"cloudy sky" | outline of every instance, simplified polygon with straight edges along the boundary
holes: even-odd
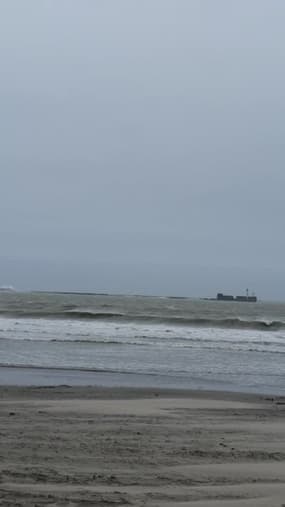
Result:
[[[143,0],[43,0],[3,0],[0,7],[0,55],[1,69],[0,92],[1,173],[0,198],[0,284],[11,284],[19,288],[97,290],[159,294],[215,295],[217,291],[243,291],[247,286],[266,299],[285,299],[284,253],[285,177],[284,133],[285,109],[284,27],[285,5],[283,0]]]

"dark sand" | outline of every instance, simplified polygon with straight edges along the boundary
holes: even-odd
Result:
[[[0,506],[90,507],[95,506],[188,507],[280,507],[285,505],[285,399],[281,397],[255,396],[216,392],[196,392],[171,390],[68,387],[41,388],[0,387]]]

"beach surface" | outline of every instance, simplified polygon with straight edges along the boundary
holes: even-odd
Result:
[[[184,507],[192,505],[196,507],[285,507],[285,398],[280,396],[249,395],[232,393],[174,390],[86,387],[31,387],[1,386],[0,391],[0,505],[30,507],[68,507],[115,506]]]

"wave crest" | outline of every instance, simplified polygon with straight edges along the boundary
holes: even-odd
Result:
[[[285,321],[246,320],[238,318],[224,318],[222,319],[208,318],[169,316],[165,317],[158,315],[149,315],[129,314],[109,312],[98,312],[74,310],[67,310],[58,312],[36,311],[24,311],[10,312],[0,311],[0,316],[13,318],[54,319],[72,320],[111,321],[124,323],[139,322],[154,324],[161,324],[178,326],[201,327],[212,328],[243,329],[265,331],[277,331],[285,329]]]

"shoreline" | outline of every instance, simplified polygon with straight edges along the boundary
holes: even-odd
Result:
[[[0,495],[3,505],[24,507],[37,506],[91,507],[95,505],[121,505],[155,507],[189,506],[206,507],[278,507],[284,506],[285,490],[285,397],[209,391],[145,388],[42,386],[35,387],[0,386],[0,428],[1,442]]]
[[[151,374],[141,374],[130,372],[123,372],[96,370],[61,368],[49,368],[34,366],[28,366],[0,365],[0,386],[21,386],[46,387],[50,386],[55,387],[60,386],[81,387],[124,388],[169,389],[190,391],[239,393],[256,395],[279,396],[285,395],[285,389],[272,389],[265,385],[244,385],[240,383],[220,382],[209,380],[205,378]]]
[[[285,396],[279,395],[273,395],[239,392],[208,390],[151,387],[113,386],[115,387],[97,385],[75,386],[63,384],[61,385],[0,385],[0,402],[7,398],[19,399],[23,398],[28,399],[43,399],[48,400],[60,398],[69,399],[81,399],[85,400],[92,399],[104,399],[115,400],[113,399],[134,400],[156,398],[168,398],[213,400],[219,401],[224,400],[236,402],[246,402],[256,404],[272,402],[285,405]]]

